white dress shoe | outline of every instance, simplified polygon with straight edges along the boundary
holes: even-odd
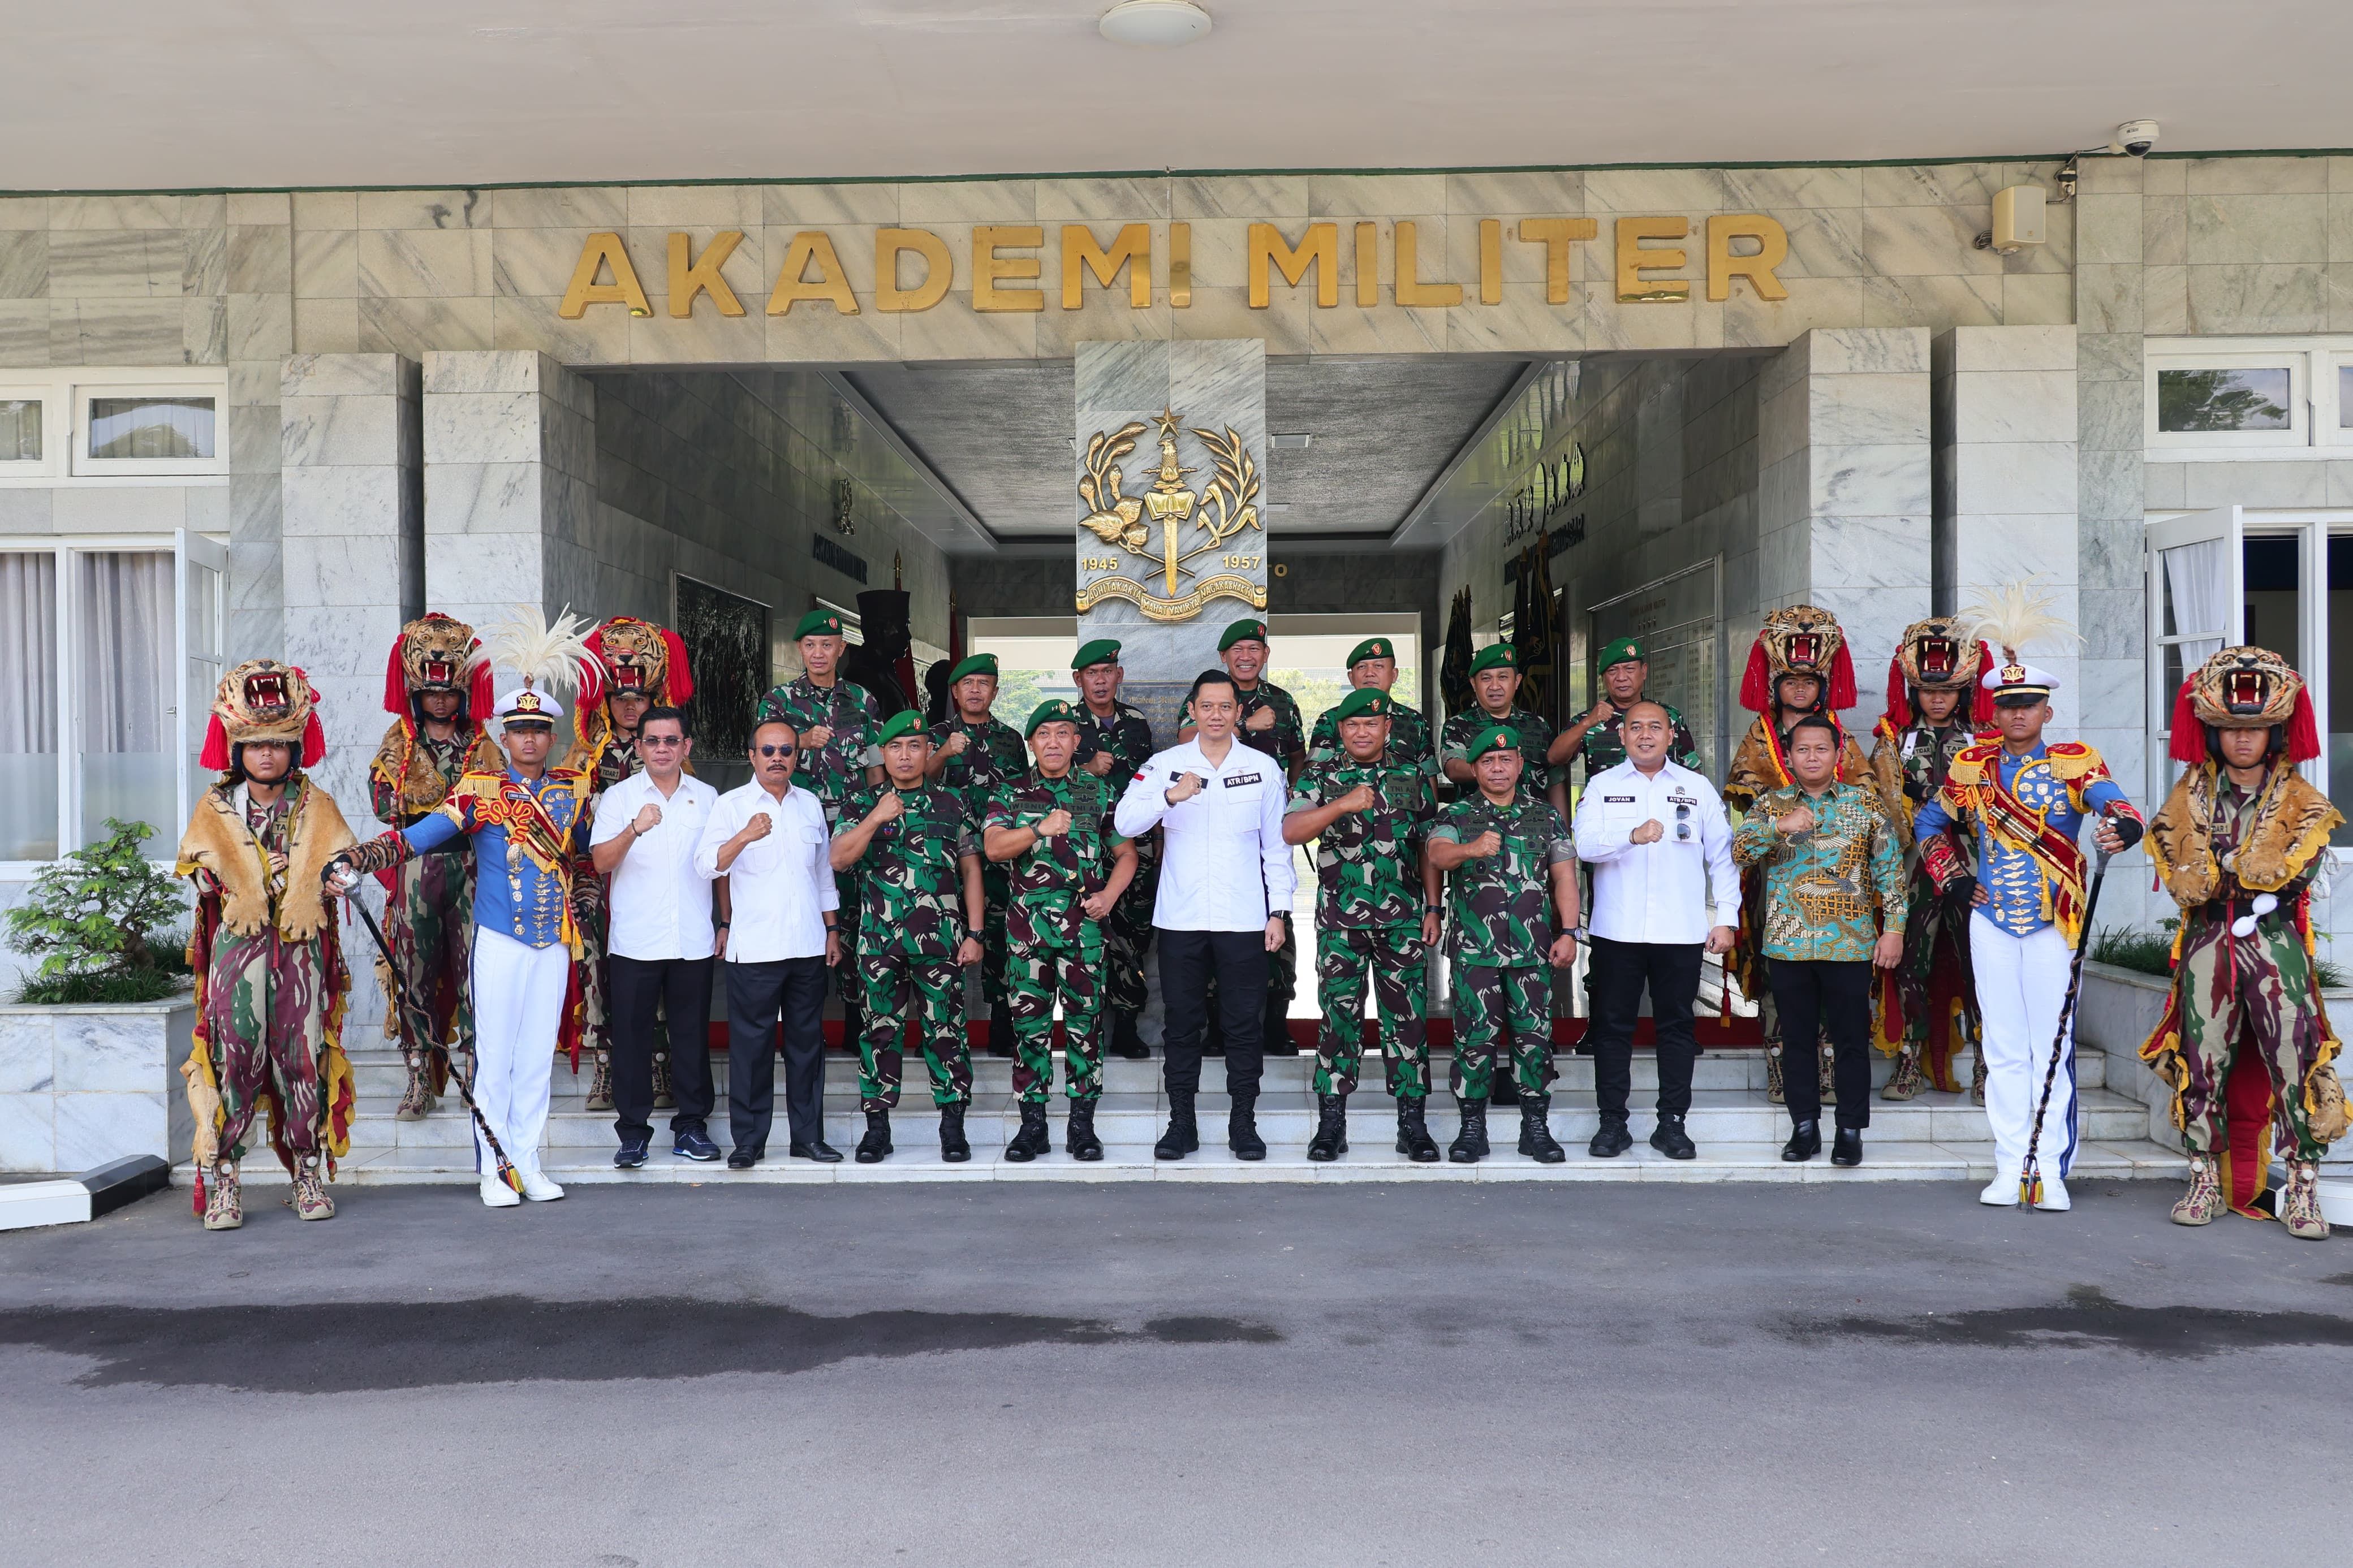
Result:
[[[2046,1173],[2041,1177],[2041,1193],[2033,1206],[2039,1210],[2053,1212],[2067,1212],[2071,1207],[2071,1199],[2063,1180],[2054,1173]]]
[[[1978,1202],[1990,1206],[2015,1207],[2020,1200],[2021,1173],[2017,1170],[1998,1167],[1993,1181],[1980,1192]]]
[[[520,1205],[522,1198],[497,1175],[493,1173],[483,1176],[480,1181],[480,1196],[485,1206],[496,1208]]]
[[[518,1172],[523,1185],[523,1195],[535,1203],[560,1200],[565,1195],[564,1188],[545,1176],[536,1166],[519,1167]]]

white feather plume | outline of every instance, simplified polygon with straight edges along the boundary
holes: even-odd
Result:
[[[1971,636],[1990,644],[2009,660],[2018,661],[2030,643],[2048,638],[2068,644],[2083,640],[2073,627],[2052,612],[2052,595],[2036,590],[2033,578],[1985,590],[1962,609],[1962,616],[1971,623]]]
[[[594,659],[586,639],[593,626],[565,608],[551,625],[538,605],[518,605],[510,618],[491,628],[484,637],[481,652],[484,659],[514,671],[527,687],[548,692],[572,693],[580,689]]]

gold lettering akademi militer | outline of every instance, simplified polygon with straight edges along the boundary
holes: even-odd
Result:
[[[1606,241],[1599,219],[1578,216],[1355,221],[1346,248],[1354,305],[1427,310],[1500,306],[1506,297],[1507,246],[1528,247],[1542,255],[1545,302],[1555,307],[1572,303],[1574,247],[1588,242],[1607,246],[1607,260],[1587,272],[1620,303],[1686,303],[1692,298],[1691,250],[1675,243],[1693,234],[1689,218],[1673,215],[1618,216]],[[882,313],[928,311],[961,287],[976,312],[1081,310],[1093,293],[1109,301],[1124,290],[1129,309],[1190,308],[1195,286],[1191,224],[1132,222],[1102,232],[1086,223],[973,225],[968,254],[959,257],[941,236],[924,228],[874,228],[871,308]],[[1247,303],[1252,310],[1271,309],[1278,289],[1308,293],[1318,310],[1340,305],[1344,248],[1339,223],[1314,220],[1293,235],[1274,222],[1249,222],[1241,236]],[[1725,301],[1736,279],[1762,301],[1788,298],[1777,270],[1789,254],[1787,230],[1772,216],[1750,212],[1706,217],[1701,271],[1707,300]],[[765,312],[781,318],[801,305],[857,316],[863,308],[833,237],[823,229],[771,230],[770,247],[785,237]],[[667,315],[686,320],[705,297],[722,316],[746,314],[734,286],[758,280],[741,250],[744,233],[724,229],[700,246],[684,231],[667,234]],[[586,237],[557,314],[577,320],[593,305],[622,305],[636,318],[655,313],[622,235],[598,231]],[[1444,222],[1475,226],[1475,276],[1446,278],[1448,255],[1467,256],[1469,244],[1447,245]],[[1050,270],[1043,255],[1050,237],[1059,262]]]

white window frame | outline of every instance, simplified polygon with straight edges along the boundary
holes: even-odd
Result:
[[[12,554],[47,554],[56,561],[57,590],[58,768],[59,859],[80,847],[83,840],[80,715],[71,653],[79,629],[81,557],[122,552],[163,553],[174,558],[177,689],[170,709],[175,771],[175,806],[185,823],[205,782],[195,775],[187,715],[194,705],[210,706],[211,691],[194,691],[189,669],[191,560],[216,570],[214,619],[225,640],[229,595],[225,536],[193,534],[185,530],[164,534],[92,535],[45,538],[0,538],[0,551]],[[32,860],[0,860],[0,880],[28,880],[54,862]],[[149,847],[161,851],[151,858],[155,865],[169,866],[175,857],[176,825],[164,823]]]
[[[2353,334],[2316,336],[2148,339],[2145,346],[2145,446],[2150,461],[2308,460],[2353,458],[2353,429],[2340,427],[2339,367],[2353,364]],[[2165,370],[2285,368],[2290,375],[2290,428],[2284,431],[2171,432],[2158,430],[2158,374]]]
[[[38,397],[43,403],[43,457],[38,462],[0,461],[0,489],[126,486],[226,485],[229,472],[229,405],[226,370],[219,367],[167,366],[164,367],[65,367],[44,371],[0,371],[0,397]],[[215,456],[208,459],[90,459],[79,455],[90,427],[89,403],[92,397],[208,395],[215,406]]]

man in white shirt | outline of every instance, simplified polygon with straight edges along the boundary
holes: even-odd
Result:
[[[1266,1154],[1253,1118],[1262,1067],[1267,955],[1282,947],[1295,885],[1291,849],[1282,835],[1288,784],[1281,763],[1235,741],[1241,696],[1233,676],[1219,668],[1196,678],[1187,702],[1198,730],[1190,741],[1154,755],[1133,778],[1114,814],[1118,833],[1132,839],[1163,826],[1165,843],[1153,921],[1160,933],[1162,994],[1166,1009],[1165,1084],[1170,1102],[1170,1126],[1155,1149],[1156,1158],[1176,1160],[1198,1148],[1196,1106],[1207,1021],[1206,994],[1212,973],[1216,976],[1229,1107],[1229,1145],[1237,1157],[1255,1162]]]
[[[824,1142],[822,1011],[828,970],[841,961],[840,940],[836,926],[839,895],[829,858],[829,835],[818,797],[792,783],[798,748],[798,732],[783,720],[768,720],[756,726],[748,749],[754,779],[718,798],[695,851],[695,868],[705,879],[721,879],[719,953],[724,963],[729,1024],[731,1170],[750,1169],[764,1158],[774,1114],[776,1025],[781,1013],[791,1157],[837,1163],[842,1155]]]
[[[1660,1088],[1651,1146],[1672,1159],[1692,1159],[1697,1152],[1685,1130],[1696,1045],[1692,1023],[1704,952],[1722,954],[1734,944],[1740,891],[1730,852],[1731,832],[1721,799],[1705,777],[1666,758],[1674,722],[1663,706],[1644,700],[1626,710],[1620,731],[1628,759],[1588,780],[1577,809],[1574,834],[1578,858],[1594,867],[1588,930],[1593,1006],[1590,1031],[1600,1124],[1588,1150],[1594,1157],[1612,1158],[1633,1146],[1627,1126],[1632,1039],[1644,987],[1650,991]]]
[[[693,858],[718,792],[683,773],[692,747],[683,713],[674,707],[657,706],[643,713],[636,737],[644,769],[608,787],[598,800],[591,837],[594,868],[608,879],[607,962],[617,1169],[644,1166],[652,1135],[654,1026],[657,1002],[665,1005],[675,1107],[670,1124],[675,1155],[701,1163],[719,1157],[706,1129],[714,1099],[707,1037],[715,940],[710,881],[696,871]]]

